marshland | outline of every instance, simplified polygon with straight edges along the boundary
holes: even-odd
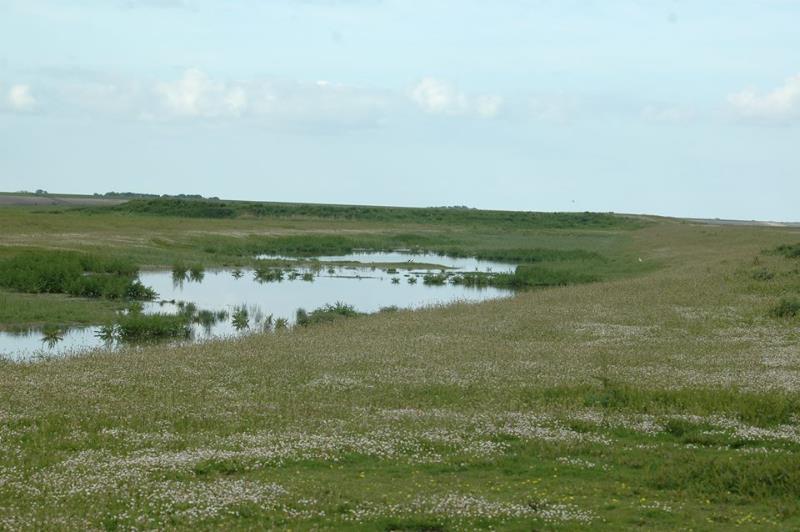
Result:
[[[696,528],[790,529],[800,526],[800,318],[799,228],[788,226],[726,225],[656,217],[607,214],[537,214],[435,209],[370,208],[184,200],[150,200],[107,206],[3,206],[0,210],[0,324],[5,332],[35,330],[38,356],[0,361],[0,522],[4,528],[145,529],[149,528],[572,529],[591,527],[670,529],[697,522]],[[441,302],[365,298],[363,294],[409,290],[446,292]],[[72,329],[97,341],[90,350],[57,351]],[[264,288],[262,306],[240,296]],[[288,300],[280,312],[269,311],[269,301]],[[202,336],[222,322],[224,334]]]
[[[365,531],[404,532],[627,530],[800,530],[800,33],[800,2],[781,0],[676,1],[284,0],[0,0],[0,531]]]

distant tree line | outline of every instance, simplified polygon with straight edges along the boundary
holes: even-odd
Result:
[[[117,192],[111,191],[103,194],[95,193],[92,196],[117,199],[128,199],[151,198],[168,198],[183,199],[206,200],[219,200],[219,197],[213,197],[205,198],[204,196],[197,194],[180,194],[174,195],[164,194],[160,195],[156,194],[139,193],[133,192]]]

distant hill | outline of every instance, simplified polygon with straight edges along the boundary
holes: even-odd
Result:
[[[451,223],[464,225],[477,224],[513,225],[517,227],[557,228],[637,228],[647,224],[640,218],[609,213],[579,213],[557,212],[553,213],[512,211],[482,210],[459,207],[430,207],[426,208],[317,204],[272,203],[264,202],[226,201],[215,199],[190,199],[178,197],[159,197],[155,198],[135,198],[113,207],[116,212],[133,214],[199,218],[239,218],[246,217],[269,218],[294,218],[341,219],[417,223]]]

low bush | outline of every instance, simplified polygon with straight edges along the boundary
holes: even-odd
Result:
[[[800,315],[800,299],[794,298],[783,298],[770,310],[770,314],[774,317],[779,318],[791,318]]]
[[[786,244],[778,246],[775,250],[775,252],[788,258],[800,258],[800,243],[795,244]]]
[[[756,270],[752,273],[752,277],[754,280],[765,281],[771,280],[775,277],[774,273],[766,268],[761,268]]]

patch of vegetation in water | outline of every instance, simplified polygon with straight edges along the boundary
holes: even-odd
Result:
[[[281,269],[272,268],[266,265],[260,264],[254,269],[254,279],[258,282],[262,283],[267,282],[279,282],[284,280],[284,273]]]
[[[314,310],[310,313],[301,308],[297,310],[296,317],[296,324],[302,326],[306,326],[331,322],[339,319],[363,316],[364,314],[355,310],[353,306],[345,304],[337,301],[334,305],[329,304]]]
[[[142,285],[136,278],[138,268],[135,264],[119,258],[105,258],[82,253],[67,251],[25,251],[4,260],[0,261],[0,286],[19,292],[32,293],[67,294],[80,297],[116,299],[151,299],[156,295],[152,290]]]
[[[191,333],[192,316],[188,312],[175,315],[165,314],[151,314],[131,313],[119,318],[114,326],[113,336],[118,340],[127,342],[179,338],[188,338]]]
[[[427,285],[436,286],[440,286],[446,284],[450,276],[445,273],[434,274],[425,274],[423,277],[423,284]]]

